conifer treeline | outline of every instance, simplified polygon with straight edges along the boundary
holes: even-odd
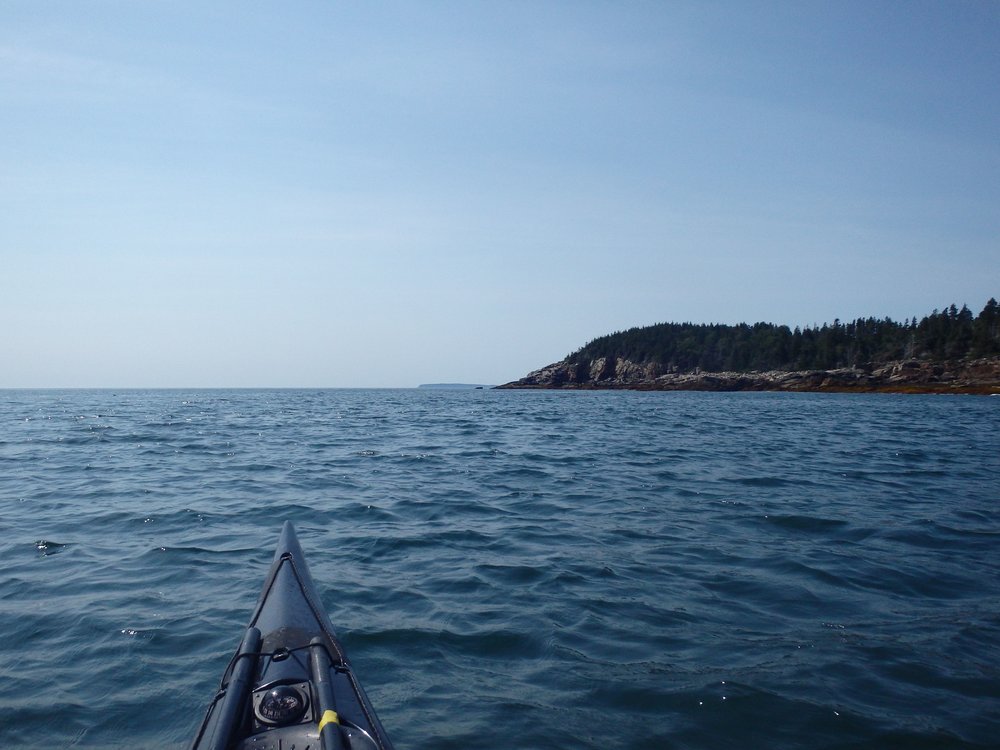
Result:
[[[730,325],[714,324],[668,323],[635,328],[596,338],[566,359],[584,367],[592,360],[603,357],[618,357],[642,364],[656,363],[671,371],[732,371],[803,370],[874,366],[891,361],[910,359],[941,361],[1000,356],[1000,306],[992,297],[977,317],[964,305],[959,309],[954,304],[942,311],[935,310],[921,320],[859,319],[845,324],[839,320],[817,327],[796,328],[768,323]]]

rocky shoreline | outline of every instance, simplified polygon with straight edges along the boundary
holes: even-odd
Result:
[[[615,389],[669,391],[756,391],[926,393],[1000,395],[1000,358],[939,362],[908,360],[886,363],[871,367],[827,370],[748,372],[672,372],[657,364],[636,363],[626,359],[606,357],[579,364],[566,360],[543,367],[518,380],[497,387],[503,389]]]

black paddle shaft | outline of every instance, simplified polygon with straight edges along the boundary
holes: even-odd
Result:
[[[251,683],[256,667],[261,641],[261,631],[255,627],[250,627],[247,631],[241,645],[219,710],[221,715],[210,750],[223,750],[231,746],[231,741],[246,705],[246,700],[251,688]]]
[[[336,712],[330,675],[331,662],[326,647],[320,638],[313,638],[310,643],[310,666],[319,704],[319,732],[323,750],[344,750],[345,746],[340,729],[339,717]]]

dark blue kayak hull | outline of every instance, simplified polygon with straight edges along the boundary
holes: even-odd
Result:
[[[392,745],[352,669],[319,598],[291,523],[286,521],[259,601],[242,641],[224,676],[192,745],[192,750],[264,750],[294,747],[299,750],[392,750]]]

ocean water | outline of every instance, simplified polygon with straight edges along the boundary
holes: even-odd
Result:
[[[1000,399],[937,396],[374,390],[101,391],[0,391],[0,748],[182,748],[191,739],[257,599],[283,519],[293,520],[323,598],[360,678],[398,748],[692,748],[1000,748]]]

